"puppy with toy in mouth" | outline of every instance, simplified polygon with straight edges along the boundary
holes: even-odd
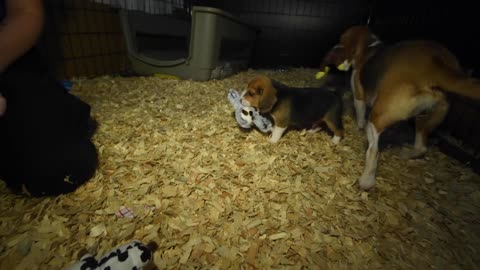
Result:
[[[317,131],[319,126],[324,122],[333,133],[332,143],[337,144],[344,137],[344,130],[342,120],[342,99],[337,93],[326,88],[302,88],[290,87],[280,83],[264,75],[257,76],[248,83],[247,89],[242,92],[242,104],[245,106],[251,106],[258,110],[261,114],[270,114],[274,122],[270,139],[270,143],[277,143],[288,127],[310,127],[312,131]]]

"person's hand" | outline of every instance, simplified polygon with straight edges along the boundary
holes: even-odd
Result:
[[[3,116],[6,110],[7,106],[7,101],[5,97],[2,97],[4,96],[0,94],[0,117]]]
[[[44,20],[43,0],[6,0],[6,17],[0,21],[0,74],[2,74],[7,68],[36,44],[43,30]]]

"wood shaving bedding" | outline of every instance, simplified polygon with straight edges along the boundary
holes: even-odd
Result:
[[[91,104],[93,112],[100,125],[94,141],[98,148],[101,164],[95,177],[72,194],[51,198],[30,198],[11,194],[0,181],[0,269],[63,269],[75,261],[79,251],[84,248],[100,256],[114,247],[136,239],[146,242],[154,240],[160,245],[153,258],[159,269],[425,269],[475,269],[480,264],[479,217],[480,198],[479,177],[468,168],[438,151],[435,147],[431,148],[424,159],[404,160],[398,156],[400,145],[389,145],[381,151],[376,190],[372,193],[360,192],[355,182],[363,168],[366,143],[365,134],[357,130],[350,114],[345,115],[346,138],[337,145],[332,145],[328,132],[310,133],[303,130],[291,130],[275,145],[269,144],[267,135],[255,130],[245,132],[239,129],[232,114],[233,110],[226,97],[229,88],[242,89],[254,74],[263,73],[292,86],[315,86],[315,70],[298,68],[284,71],[262,70],[249,70],[225,79],[202,82],[144,77],[102,77],[91,79],[77,79],[72,92]],[[128,208],[134,215],[129,218],[116,215],[119,210]]]

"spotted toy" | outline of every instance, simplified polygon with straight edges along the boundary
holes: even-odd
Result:
[[[82,255],[78,262],[70,266],[67,270],[140,270],[155,269],[152,259],[153,252],[158,248],[157,244],[153,241],[145,245],[142,242],[134,240],[129,243],[116,248],[112,250],[97,261],[94,256],[88,253]]]

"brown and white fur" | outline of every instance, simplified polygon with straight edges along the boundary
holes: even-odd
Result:
[[[246,106],[252,106],[259,110],[262,114],[270,114],[274,120],[274,124],[269,142],[274,143],[278,142],[288,127],[316,127],[323,123],[334,133],[332,141],[335,145],[343,138],[344,132],[342,121],[342,104],[341,97],[334,91],[329,90],[327,87],[313,88],[298,88],[290,87],[273,80],[266,76],[262,75],[256,77],[248,83],[247,89],[242,92],[242,103]],[[317,128],[312,131],[317,131]]]
[[[366,154],[366,161],[363,173],[359,179],[359,185],[361,189],[368,190],[375,187],[379,152],[378,147],[379,138],[383,131],[399,121],[415,117],[416,123],[416,136],[413,152],[407,156],[411,158],[422,156],[427,150],[426,143],[429,135],[442,121],[448,112],[449,104],[446,98],[445,91],[480,100],[480,81],[469,76],[463,71],[456,57],[446,48],[437,42],[426,40],[413,40],[403,41],[390,46],[383,46],[375,35],[365,26],[353,26],[342,34],[337,48],[342,47],[346,63],[351,64],[353,69],[351,80],[358,127],[363,129],[366,125],[366,132],[369,145]],[[366,106],[372,107],[365,123]]]

